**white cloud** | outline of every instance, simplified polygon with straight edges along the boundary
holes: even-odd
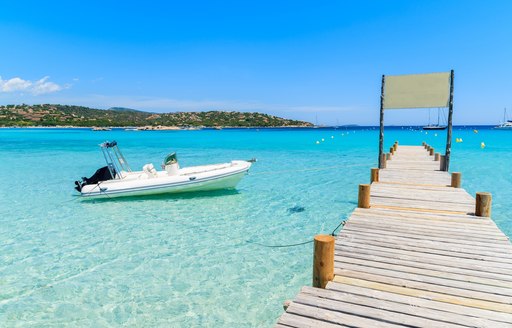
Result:
[[[31,87],[32,83],[32,82],[17,77],[7,80],[3,80],[0,76],[0,90],[3,92],[9,92],[22,91],[26,90]]]
[[[35,82],[33,86],[31,91],[34,95],[38,95],[42,94],[51,93],[59,91],[63,89],[63,87],[53,82],[48,81],[49,78],[50,77],[46,76],[41,79]]]
[[[44,94],[53,93],[69,87],[69,85],[62,86],[50,81],[49,80],[49,76],[46,76],[34,82],[29,80],[25,80],[19,77],[15,77],[7,80],[3,80],[0,76],[0,92],[6,93],[21,92],[28,92],[34,95],[40,95]]]

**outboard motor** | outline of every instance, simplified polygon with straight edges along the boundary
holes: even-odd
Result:
[[[165,157],[164,164],[164,168],[165,170],[168,174],[170,176],[178,175],[179,173],[179,165],[177,157],[176,152],[173,152]]]
[[[96,184],[102,181],[104,181],[111,180],[115,178],[116,172],[113,168],[109,169],[109,168],[110,167],[106,166],[97,170],[90,178],[84,177],[83,176],[81,181],[75,181],[75,189],[80,193],[83,187],[83,186],[91,184]],[[112,169],[112,174],[111,172]]]

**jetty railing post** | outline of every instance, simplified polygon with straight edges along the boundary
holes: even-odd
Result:
[[[446,171],[445,166],[445,155],[441,155],[440,158],[440,171]]]
[[[448,122],[447,138],[445,156],[445,166],[444,164],[445,171],[449,171],[449,166],[451,150],[452,134],[452,127],[453,105],[453,100],[454,78],[454,70],[451,70],[450,85],[449,107]]]
[[[386,161],[389,159],[387,155],[389,154],[381,154],[380,159],[381,157],[380,164],[381,168],[386,168]]]
[[[380,181],[379,180],[379,168],[371,168],[371,178],[370,176],[371,183],[376,182]]]
[[[430,148],[429,153],[430,156],[434,156],[435,150],[434,148]]]
[[[435,153],[435,157],[434,160],[436,161],[440,161],[440,153]]]
[[[358,207],[361,208],[370,208],[370,191],[371,185],[369,184],[360,184],[359,186],[358,199]]]
[[[451,176],[451,187],[456,188],[461,188],[461,173],[459,172],[453,172]]]
[[[321,288],[325,288],[326,284],[334,278],[334,258],[335,238],[330,235],[316,235],[314,238],[314,247],[313,270],[313,276],[312,283],[313,287]]]
[[[382,165],[383,144],[384,140],[384,99],[385,79],[385,75],[382,75],[381,89],[380,108],[380,124],[379,145],[379,168],[384,168]]]
[[[476,194],[475,215],[477,216],[486,217],[490,217],[491,215],[492,200],[492,196],[490,193],[486,192],[477,192]]]

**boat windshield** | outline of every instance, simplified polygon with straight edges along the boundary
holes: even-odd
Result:
[[[131,169],[119,148],[116,141],[108,142],[110,141],[106,141],[99,145],[101,149],[109,170],[112,176],[116,178],[121,178],[121,171],[131,172]],[[116,176],[116,172],[118,173]]]

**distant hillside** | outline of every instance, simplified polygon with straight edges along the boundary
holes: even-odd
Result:
[[[123,108],[115,107],[108,110],[95,109],[81,106],[60,105],[56,104],[24,105],[10,105],[0,106],[0,126],[73,126],[86,127],[95,126],[99,127],[118,126],[167,126],[190,127],[264,127],[297,126],[304,127],[313,125],[308,122],[286,119],[262,113],[233,112],[219,111],[194,112],[152,113]]]
[[[121,107],[112,107],[107,110],[110,110],[114,111],[129,112],[143,112],[141,111],[129,108]]]

